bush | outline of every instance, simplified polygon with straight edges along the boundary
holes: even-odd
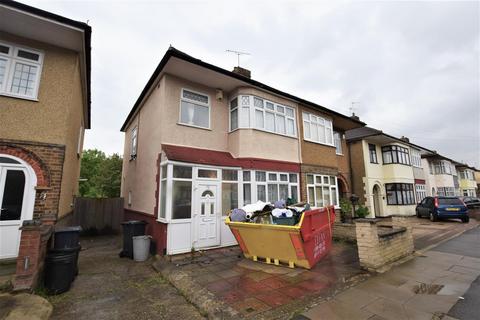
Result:
[[[356,210],[356,216],[360,218],[364,218],[369,215],[369,212],[368,207],[365,207],[360,205]]]
[[[345,198],[341,198],[339,202],[340,203],[341,211],[341,221],[343,222],[345,221],[347,216],[351,217],[352,211],[352,206],[351,202],[347,199]]]

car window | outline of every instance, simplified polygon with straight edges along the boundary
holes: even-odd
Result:
[[[433,206],[434,199],[432,198],[428,198],[426,202],[426,206],[430,207]]]
[[[442,205],[463,205],[462,201],[458,198],[439,198],[439,204]]]

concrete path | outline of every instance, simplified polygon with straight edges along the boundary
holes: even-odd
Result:
[[[80,240],[83,249],[80,253],[79,262],[79,274],[74,282],[70,291],[60,295],[47,297],[54,307],[52,319],[78,320],[135,319],[203,319],[202,315],[173,287],[152,268],[152,261],[138,262],[125,258],[119,258],[118,254],[121,249],[121,239],[117,237],[93,237]]]
[[[385,274],[375,276],[362,283],[339,294],[332,299],[316,306],[296,318],[301,319],[405,319],[441,319],[447,319],[447,313],[465,294],[474,280],[480,275],[480,257],[476,257],[479,251],[478,240],[480,229],[475,228],[458,237],[447,242],[399,266],[393,268]],[[476,240],[477,245],[472,244]]]

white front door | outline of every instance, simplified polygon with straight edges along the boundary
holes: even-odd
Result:
[[[196,193],[196,202],[195,212],[196,221],[195,226],[197,238],[195,247],[199,248],[216,246],[220,245],[219,226],[219,216],[220,218],[219,208],[218,185],[213,183],[202,183],[197,184]]]
[[[26,168],[13,164],[12,165],[0,163],[0,259],[17,258],[21,232],[19,229],[22,225],[23,220],[31,219],[33,214],[33,207],[27,204],[29,198],[31,198],[33,190],[28,187],[28,172]]]

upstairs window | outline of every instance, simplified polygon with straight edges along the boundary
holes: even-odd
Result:
[[[389,145],[391,146],[386,146],[382,147],[382,151],[383,161],[384,164],[401,164],[410,165],[410,159],[408,149],[406,148],[395,145]]]
[[[376,146],[373,144],[369,144],[369,149],[370,163],[378,164],[378,160],[376,150]]]
[[[411,149],[411,162],[413,166],[420,168],[422,167],[421,162],[421,158],[420,151],[416,149]]]
[[[43,61],[43,54],[37,51],[11,45],[0,42],[0,94],[9,95],[17,97],[35,99],[37,98],[41,69]]]
[[[452,175],[450,162],[442,160],[434,163],[433,168],[434,166],[434,172],[436,175],[445,174]]]
[[[342,141],[341,134],[338,132],[334,132],[334,144],[336,148],[336,153],[337,155],[341,155],[343,154],[342,149]]]
[[[182,124],[196,127],[210,129],[210,105],[209,96],[207,95],[191,91],[191,90],[182,89],[181,97],[180,116],[180,123]]]
[[[241,95],[230,100],[230,132],[239,128],[253,128],[274,133],[295,137],[296,135],[296,129],[295,112],[293,108],[275,103],[255,96],[245,95]]]
[[[303,115],[304,137],[305,140],[313,142],[318,143],[334,146],[333,137],[332,121],[328,119],[319,116],[304,112]]]
[[[137,155],[137,144],[138,138],[137,140],[138,131],[138,127],[134,127],[131,132],[131,149],[130,156],[131,154],[131,159],[136,159]]]

